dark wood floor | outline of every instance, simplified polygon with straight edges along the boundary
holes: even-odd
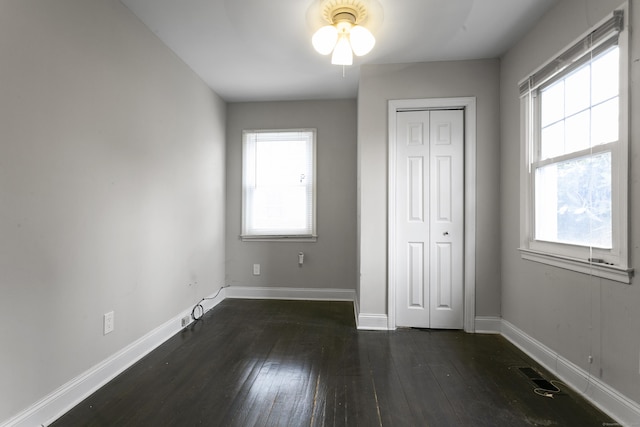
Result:
[[[554,378],[499,335],[467,334],[463,332],[407,329],[390,332],[355,330],[352,303],[257,300],[225,300],[197,322],[175,336],[59,419],[53,426],[461,426],[600,426],[614,422],[564,386],[551,398],[534,394],[536,386],[519,368],[534,367],[549,380]]]

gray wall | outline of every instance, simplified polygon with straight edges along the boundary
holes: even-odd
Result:
[[[359,236],[358,249],[360,278],[358,291],[361,313],[374,314],[387,314],[387,238],[388,100],[395,99],[455,97],[476,97],[477,117],[477,213],[476,314],[480,316],[500,316],[500,269],[498,255],[500,251],[499,224],[499,60],[494,60],[385,65],[370,65],[362,67],[358,102],[358,193]]]
[[[224,281],[224,136],[225,104],[117,0],[2,0],[0,10],[0,274],[0,421],[9,418],[196,303],[203,296],[212,294]],[[103,313],[115,310],[115,332],[102,336]]]
[[[327,101],[232,103],[227,106],[227,176],[226,281],[229,285],[238,286],[355,289],[356,273],[356,100]],[[301,128],[317,128],[317,242],[296,243],[292,242],[242,242],[239,237],[241,230],[241,209],[242,129],[268,129]],[[252,266],[255,262],[261,264],[261,276],[252,276]],[[299,268],[297,254],[301,251],[305,253],[305,263]]]
[[[519,192],[520,144],[518,81],[584,34],[622,2],[618,0],[563,0],[538,23],[536,27],[503,58],[501,69],[501,166],[502,256],[502,309],[504,318],[551,349],[636,401],[640,401],[639,349],[640,345],[640,288],[637,276],[631,286],[522,260],[519,253]],[[632,114],[630,139],[631,149],[630,210],[631,230],[629,245],[631,249],[631,266],[640,267],[640,230],[637,226],[640,213],[640,171],[637,166],[640,153],[640,123],[637,119],[639,113],[635,110]],[[631,107],[640,105],[640,63],[640,34],[637,30],[632,39],[631,77],[634,82],[631,92]],[[640,29],[640,10],[636,6],[631,26]],[[594,358],[593,366],[589,366],[587,357],[591,354]]]

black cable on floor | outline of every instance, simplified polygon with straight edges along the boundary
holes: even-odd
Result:
[[[204,308],[201,303],[206,300],[210,300],[214,299],[218,296],[222,289],[223,289],[229,286],[230,285],[225,285],[221,287],[220,287],[216,293],[216,294],[211,297],[206,297],[201,299],[193,308],[191,314],[191,316],[194,321],[198,321],[199,320],[204,316],[205,312]],[[196,311],[198,311],[200,315],[196,315]]]

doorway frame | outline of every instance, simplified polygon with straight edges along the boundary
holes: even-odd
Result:
[[[396,262],[397,258],[395,249],[396,229],[396,152],[397,112],[428,110],[460,109],[464,111],[464,243],[464,269],[463,274],[464,316],[463,323],[465,332],[475,333],[475,293],[476,281],[475,272],[476,258],[475,254],[476,242],[476,97],[452,97],[446,98],[404,99],[388,101],[388,160],[388,218],[387,222],[388,234],[387,248],[388,252],[388,294],[387,299],[388,329],[396,330],[396,311],[395,307],[396,279]]]

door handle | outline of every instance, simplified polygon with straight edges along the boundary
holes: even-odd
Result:
[[[447,232],[446,230],[444,233],[443,231],[443,236],[448,236],[449,234],[448,230]]]

